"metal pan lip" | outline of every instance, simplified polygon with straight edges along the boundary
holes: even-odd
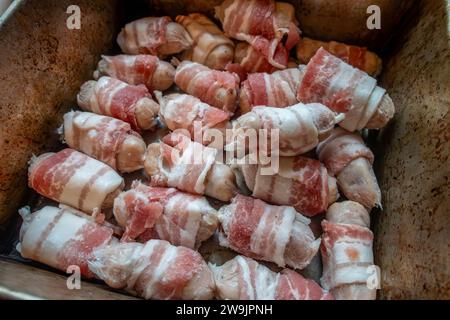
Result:
[[[4,24],[8,21],[10,17],[12,17],[17,10],[27,2],[27,0],[14,0],[9,6],[3,13],[2,15],[0,12],[0,29],[2,28]]]

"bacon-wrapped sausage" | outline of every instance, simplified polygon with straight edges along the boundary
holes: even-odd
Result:
[[[332,295],[324,291],[317,283],[312,280],[306,279],[296,272],[288,269],[285,269],[279,273],[274,272],[263,265],[249,258],[242,256],[237,256],[220,266],[211,266],[216,283],[218,298],[222,299],[239,300],[333,300]]]
[[[365,48],[346,44],[333,41],[329,42],[325,42],[304,37],[297,45],[296,51],[297,57],[302,64],[307,64],[321,47],[354,67],[366,72],[367,73],[372,76],[377,76],[381,72],[382,62],[380,58],[374,53]]]
[[[166,16],[162,17],[148,17],[139,19],[126,24],[118,35],[117,42],[124,53],[131,54],[150,54],[158,56],[160,58],[164,58],[170,55],[178,53],[191,47],[193,41],[185,29],[179,24],[172,21],[170,17]]]
[[[239,100],[239,105],[242,113],[249,112],[255,106],[285,107],[293,105],[298,102],[296,95],[298,87],[299,86],[303,76],[303,65],[298,68],[291,68],[274,72],[272,74],[264,73],[259,73],[249,74],[247,79],[242,83]]]
[[[109,76],[133,85],[137,85],[141,84],[145,85],[150,93],[154,90],[164,91],[169,88],[173,84],[175,72],[175,68],[168,62],[160,60],[157,56],[151,55],[123,55],[109,56],[102,55],[102,59],[98,62],[97,70],[94,73],[94,78],[98,79],[102,76]]]
[[[45,197],[81,210],[89,214],[96,209],[107,208],[112,207],[114,198],[120,193],[124,185],[123,178],[110,167],[103,163],[75,150],[67,148],[57,153],[46,153],[32,159],[28,172],[28,180],[29,186]]]
[[[324,163],[330,173],[336,177],[339,188],[346,197],[350,200],[355,201],[363,205],[369,210],[376,206],[381,207],[381,192],[374,173],[372,167],[374,156],[371,150],[365,145],[363,140],[358,133],[352,133],[340,128],[335,128],[330,137],[320,143],[317,149],[317,153],[321,162]]]
[[[273,204],[293,206],[299,212],[308,216],[313,216],[326,211],[329,205],[337,200],[338,194],[336,183],[336,179],[328,174],[327,170],[318,160],[307,158],[302,156],[290,157],[279,157],[278,167],[272,168],[275,164],[265,165],[259,163],[255,164],[251,161],[251,155],[247,155],[244,160],[236,166],[236,172],[240,187],[244,189],[248,188],[253,197],[266,201]]]
[[[97,81],[90,80],[83,84],[77,97],[78,104],[83,110],[92,112],[99,114],[113,117],[129,123],[134,130],[146,130],[151,129],[156,125],[155,118],[158,114],[159,108],[158,104],[152,100],[147,88],[143,85],[130,85],[117,79],[104,76]]]
[[[159,240],[150,240],[144,244],[138,243],[121,243],[97,248],[93,253],[93,258],[89,260],[89,268],[97,277],[103,280],[112,288],[123,289],[135,295],[148,299],[169,300],[167,299],[199,300],[212,299],[214,290],[214,281],[211,271],[199,253],[188,248],[172,246],[167,241]]]
[[[161,121],[165,123],[170,130],[174,131],[178,129],[184,129],[188,131],[192,137],[196,137],[196,135],[201,134],[202,142],[206,145],[210,142],[212,134],[211,129],[218,130],[224,137],[226,129],[230,127],[229,118],[228,113],[204,103],[196,97],[184,94],[171,94],[163,97],[161,93],[155,92],[155,94],[160,106],[159,116]],[[221,145],[223,148],[223,141]]]
[[[188,137],[182,134],[174,132],[164,137],[160,143],[153,143],[148,146],[144,166],[146,172],[151,178],[151,182],[152,186],[171,187],[194,194],[205,195],[224,201],[228,201],[236,194],[235,177],[231,168],[224,164],[216,161],[217,149],[206,147],[199,143],[191,141]]]
[[[121,241],[131,241],[138,239],[141,243],[153,239],[167,240],[173,245],[186,247],[194,249],[198,248],[202,242],[210,237],[216,229],[218,224],[217,212],[208,202],[205,197],[190,194],[178,191],[173,188],[162,188],[146,186],[138,181],[134,181],[130,190],[121,193],[114,201],[114,215],[119,225],[126,228]]]
[[[238,40],[245,41],[252,45],[255,49],[263,54],[271,65],[277,68],[283,69],[287,66],[274,59],[278,55],[280,50],[288,57],[288,51],[295,46],[300,38],[295,17],[295,9],[291,4],[269,0],[256,0],[252,1],[242,0],[227,0],[215,8],[215,15],[221,21],[223,29],[226,34]],[[288,35],[285,44],[281,42],[285,35]]]
[[[384,89],[377,86],[376,80],[364,72],[353,67],[328,52],[321,47],[307,65],[305,72],[297,93],[298,100],[304,103],[311,103],[315,102],[322,103],[331,109],[337,112],[346,112],[346,117],[339,125],[350,132],[366,128],[374,129],[384,127],[393,116],[395,112],[395,108],[391,99]]]
[[[204,102],[223,110],[231,114],[233,114],[236,108],[238,98],[239,84],[239,77],[234,73],[223,71],[213,70],[207,67],[197,63],[189,61],[184,61],[179,63],[175,75],[175,83],[185,92],[198,98]]]
[[[63,127],[64,131],[64,141],[71,147],[107,164],[114,169],[123,172],[131,172],[143,168],[144,157],[146,149],[146,145],[142,138],[139,134],[132,130],[129,124],[118,119],[87,112],[72,111],[64,114],[64,123]]]
[[[20,232],[19,244],[17,248],[23,257],[40,262],[65,272],[69,266],[79,266],[81,275],[88,277],[94,277],[88,268],[88,260],[92,255],[93,249],[109,244],[114,238],[112,237],[113,229],[98,224],[84,216],[79,215],[77,212],[68,208],[60,208],[47,206],[31,214],[29,208],[23,208],[19,210],[23,220]]]
[[[221,225],[219,240],[221,245],[232,249],[244,255],[255,259],[273,262],[282,267],[289,266],[296,269],[303,269],[308,265],[319,249],[320,239],[316,240],[312,231],[309,226],[310,220],[296,212],[294,208],[286,206],[274,206],[254,198],[237,195],[230,205],[223,206],[219,211],[219,218]]]
[[[242,150],[242,144],[246,147],[245,140],[249,130],[255,132],[258,136],[258,146],[270,146],[270,130],[278,130],[278,151],[281,156],[291,156],[303,154],[315,148],[319,142],[328,136],[336,123],[340,120],[340,117],[336,117],[334,112],[323,105],[319,104],[305,104],[299,103],[286,108],[275,108],[262,106],[253,108],[252,111],[243,115],[233,122],[233,137],[232,144],[227,145],[227,151],[231,148],[238,150]],[[259,130],[267,130],[267,135],[258,135]]]
[[[321,279],[321,283],[323,287],[331,292],[337,300],[370,300],[376,298],[376,289],[369,288],[368,283],[368,279],[371,274],[369,267],[374,267],[372,243],[373,245],[373,235],[369,228],[370,220],[369,215],[365,208],[356,202],[346,201],[345,202],[333,204],[328,210],[326,220],[322,221],[323,232],[321,249],[323,265],[323,275]]]
[[[181,54],[181,60],[190,60],[204,65],[213,69],[224,70],[226,65],[233,61],[234,51],[234,43],[209,19],[205,15],[197,13],[193,13],[186,16],[177,16],[176,21],[186,28],[194,43],[192,47]]]

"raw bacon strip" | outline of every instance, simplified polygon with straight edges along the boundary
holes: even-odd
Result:
[[[219,236],[220,244],[247,256],[255,259],[273,262],[282,267],[289,266],[296,269],[302,269],[308,265],[319,249],[320,239],[316,240],[309,226],[310,220],[302,216],[291,207],[270,205],[258,199],[238,195],[233,199],[231,204],[223,207],[219,211],[219,218],[222,227]]]
[[[137,85],[141,84],[145,85],[150,93],[154,90],[164,91],[173,85],[175,70],[173,66],[169,63],[161,60],[156,56],[150,55],[123,55],[109,56],[103,55],[101,60],[99,61],[97,69],[94,73],[94,78],[97,79],[104,75],[112,77],[133,85]]]
[[[218,298],[222,299],[239,300],[333,300],[332,296],[324,291],[319,285],[312,280],[305,279],[299,274],[291,270],[285,269],[280,273],[273,272],[268,268],[249,258],[242,256],[238,256],[220,266],[209,265],[213,272],[217,288]]]
[[[356,133],[351,133],[341,128],[337,128],[332,131],[331,136],[321,143],[318,148],[317,151],[320,161],[325,164],[325,165],[332,174],[336,176],[346,167],[348,163],[357,158],[363,157],[367,159],[372,166],[374,158],[372,151],[365,145],[361,136]]]
[[[245,157],[242,164],[238,164],[239,169],[238,174],[242,176],[246,186],[251,192],[253,197],[266,201],[273,204],[293,206],[299,212],[308,216],[313,216],[326,211],[329,205],[335,201],[338,197],[335,179],[328,174],[326,169],[319,161],[301,156],[291,157],[279,157],[278,165],[274,161],[268,165],[254,164],[249,156]]]
[[[124,53],[131,54],[150,54],[155,55],[161,58],[177,53],[190,48],[192,44],[192,40],[186,30],[180,25],[172,21],[170,17],[165,16],[163,17],[148,17],[139,19],[126,24],[118,35],[117,42]]]
[[[307,65],[305,72],[297,93],[297,99],[304,103],[310,103],[317,102],[325,105],[336,112],[346,112],[346,117],[340,124],[340,126],[351,132],[365,128],[379,128],[385,126],[389,120],[394,116],[395,108],[391,100],[384,89],[377,86],[376,80],[365,73],[351,66],[328,52],[321,47]]]
[[[290,68],[285,70],[277,71],[271,74],[265,73],[256,73],[248,75],[248,78],[242,84],[240,94],[239,103],[242,113],[249,112],[255,106],[284,107],[290,106],[298,103],[296,93],[303,76],[303,70],[299,68]]]
[[[122,177],[115,172],[112,168],[73,149],[65,149],[57,153],[46,153],[32,159],[28,174],[28,185],[40,194],[46,197],[81,210],[87,213],[91,214],[94,209],[98,209],[111,207],[113,199],[122,190],[124,183]]]
[[[272,271],[266,267],[251,259],[243,256],[237,256],[220,266],[209,265],[213,273],[217,290],[217,298],[225,300],[274,300],[276,293],[277,285],[280,275]]]
[[[192,48],[183,52],[181,55],[181,60],[190,60],[204,65],[212,69],[224,70],[226,65],[233,61],[234,51],[234,43],[209,19],[205,15],[197,13],[193,13],[186,16],[177,16],[176,21],[186,28],[194,43]]]
[[[121,172],[131,172],[143,168],[143,163],[146,146],[141,136],[132,130],[129,124],[120,120],[87,112],[72,111],[64,115],[64,141],[71,147],[107,164],[111,167]]]
[[[306,279],[298,273],[294,271],[288,269],[284,269],[281,273],[279,278],[275,300],[334,300],[333,294],[328,293],[324,290],[314,281],[310,279]]]
[[[177,66],[175,77],[175,83],[185,92],[198,98],[204,102],[210,105],[223,110],[230,114],[234,113],[237,104],[239,85],[239,78],[236,74],[223,71],[213,70],[207,67],[197,63],[189,61],[183,61]]]
[[[191,141],[187,136],[177,132],[174,132],[164,137],[161,143],[152,143],[148,148],[144,165],[145,171],[151,178],[151,182],[152,186],[168,187],[174,187],[180,190],[195,194],[206,195],[224,201],[229,201],[236,193],[235,178],[231,168],[224,164],[216,161],[217,150],[212,148],[206,147],[199,143]]]
[[[242,68],[245,73],[249,73],[264,72],[271,73],[280,69],[277,68],[268,63],[267,59],[259,52],[246,42],[241,42],[237,44],[235,51],[234,62]],[[282,57],[283,59],[278,58],[279,62],[283,64],[287,64],[287,57]]]
[[[258,134],[258,148],[260,150],[265,148],[265,146],[271,146],[271,136],[272,130],[278,130],[278,139],[277,150],[269,150],[272,152],[276,151],[282,156],[293,156],[305,153],[315,148],[321,139],[326,138],[339,120],[332,111],[323,105],[319,104],[306,104],[299,103],[286,108],[276,108],[261,106],[253,108],[251,112],[245,114],[233,122],[233,137],[232,144],[227,145],[227,150],[233,149],[240,150],[247,147],[245,144],[245,137],[249,135],[249,130]],[[268,135],[263,135],[259,134],[260,130],[265,130]]]
[[[173,188],[159,188],[146,186],[138,181],[134,181],[130,190],[121,193],[114,201],[114,215],[117,221],[125,230],[121,241],[131,241],[138,239],[141,243],[153,239],[167,240],[174,245],[197,249],[201,243],[212,235],[217,227],[218,222],[216,210],[210,206],[206,198],[181,192]]]
[[[361,103],[361,106],[356,105],[359,108],[364,108],[371,94],[374,90],[376,86],[376,80],[359,70],[353,68],[338,58],[332,55],[321,47],[307,65],[304,76],[298,91],[298,99],[303,102],[320,102],[325,104],[332,109],[338,112],[347,112],[354,107],[356,103]]]
[[[376,298],[376,289],[370,289],[368,286],[368,279],[371,274],[369,267],[374,268],[372,242],[373,244],[373,235],[369,228],[369,215],[364,207],[355,202],[349,201],[333,204],[328,210],[326,220],[322,221],[323,233],[321,251],[324,271],[321,279],[321,283],[324,288],[330,290],[337,300],[370,300]]]
[[[337,182],[340,189],[349,200],[358,202],[370,210],[375,206],[381,207],[381,192],[375,175],[372,166],[374,160],[374,156],[371,150],[365,145],[363,140],[359,134],[355,133],[351,133],[340,128],[337,128],[332,131],[331,136],[319,144],[317,151],[320,160],[337,179]]]
[[[240,77],[241,81],[246,79],[248,73],[254,73],[258,72],[263,73],[272,73],[280,69],[275,67],[270,64],[264,56],[259,51],[255,50],[252,46],[245,42],[241,42],[236,46],[234,58],[234,64],[227,66],[227,71],[231,72],[234,70]],[[288,66],[288,53],[280,44],[275,52],[274,59],[278,64]]]
[[[83,84],[77,97],[78,105],[84,110],[99,114],[113,117],[129,123],[133,129],[138,131],[141,129],[148,130],[154,127],[156,123],[154,119],[157,115],[159,108],[156,102],[152,100],[147,88],[143,85],[134,86],[113,78],[104,76],[97,81],[90,80]]]
[[[155,185],[165,185],[175,187],[181,190],[197,194],[203,194],[206,188],[206,177],[214,163],[217,151],[214,149],[204,147],[200,144],[193,142],[188,138],[180,134],[172,133],[163,138],[161,145],[161,159],[158,159],[160,163],[160,176],[152,175],[152,183]]]
[[[277,62],[274,58],[284,36],[287,35],[286,43],[281,48],[287,52],[296,45],[300,38],[296,20],[294,7],[289,3],[276,2],[272,0],[255,0],[251,1],[243,0],[227,0],[215,8],[216,17],[222,22],[222,27],[226,34],[238,40],[245,41],[252,45],[255,49],[265,56],[269,63],[275,67],[281,69],[287,66]]]
[[[174,131],[178,129],[184,129],[189,131],[191,137],[197,137],[202,138],[202,142],[206,145],[210,142],[209,136],[212,136],[214,132],[210,129],[214,129],[224,137],[225,131],[229,126],[229,114],[224,111],[218,109],[210,106],[197,98],[186,94],[171,94],[163,97],[159,92],[155,93],[160,105],[159,117],[165,123],[170,130]]]
[[[287,67],[287,62],[289,55],[288,50],[280,43],[275,40],[270,41],[265,38],[261,36],[243,36],[242,39],[248,42],[251,47],[257,52],[265,59],[267,59],[268,63],[273,66],[279,69],[283,69]]]
[[[68,208],[60,208],[47,206],[31,214],[29,208],[22,208],[19,212],[23,218],[23,222],[20,232],[20,242],[17,249],[21,253],[22,257],[34,260],[45,264],[65,272],[69,266],[79,266],[81,275],[87,277],[93,277],[93,274],[89,271],[87,261],[92,255],[93,250],[99,247],[106,245],[112,241],[113,230],[109,228],[96,223]]]
[[[212,299],[214,290],[214,283],[211,271],[199,253],[188,248],[172,246],[167,241],[159,240],[149,240],[146,244],[134,243],[126,243],[114,244],[99,248],[93,252],[93,258],[89,260],[89,268],[97,277],[103,280],[112,288],[123,289],[142,298],[148,299],[169,300],[167,299],[199,300]]]
[[[366,72],[367,73],[372,76],[377,76],[381,72],[382,62],[380,58],[374,53],[369,51],[365,48],[346,44],[333,41],[329,42],[324,42],[311,39],[306,37],[301,39],[297,46],[296,51],[297,57],[302,64],[307,64],[321,47],[354,67]]]

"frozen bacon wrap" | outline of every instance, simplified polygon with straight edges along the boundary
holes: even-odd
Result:
[[[113,229],[98,224],[86,216],[80,215],[74,210],[67,208],[60,208],[47,206],[31,214],[29,208],[23,208],[19,210],[23,220],[20,232],[19,241],[17,248],[22,257],[40,262],[57,269],[66,272],[69,266],[79,266],[81,275],[85,277],[94,277],[88,268],[88,260],[92,255],[93,250],[113,242]]]
[[[123,188],[124,184],[123,178],[110,167],[103,163],[75,150],[67,148],[57,153],[46,153],[32,159],[28,171],[28,182],[29,186],[42,195],[53,200],[76,208],[90,214],[95,210],[112,207],[114,198],[120,193]]]
[[[234,149],[239,151],[241,154],[249,149],[248,142],[246,145],[246,137],[255,133],[258,137],[258,149],[266,151],[271,144],[271,138],[272,130],[278,130],[277,152],[282,156],[293,156],[303,154],[315,148],[319,142],[328,136],[336,123],[340,121],[340,117],[336,117],[334,112],[323,105],[315,103],[311,104],[305,104],[299,103],[286,108],[277,108],[261,106],[252,108],[252,111],[243,115],[233,122],[233,138],[231,144],[226,145],[226,150]],[[264,130],[268,133],[265,135],[259,134],[260,130]]]
[[[280,267],[288,266],[295,269],[303,269],[308,265],[319,249],[321,239],[315,239],[314,235],[309,226],[310,220],[298,213],[291,207],[270,205],[258,199],[237,195],[230,205],[223,206],[219,211],[219,218],[221,225],[219,239],[221,245],[232,249],[246,256],[275,263]]]
[[[185,51],[180,55],[180,59],[193,61],[204,65],[213,69],[224,70],[226,65],[233,61],[234,51],[234,43],[209,19],[205,15],[197,13],[192,13],[186,16],[180,15],[176,17],[176,21],[185,27],[193,40],[193,47]]]
[[[317,149],[317,153],[320,160],[327,167],[328,171],[336,177],[340,191],[350,200],[360,203],[370,210],[375,206],[381,207],[381,192],[375,175],[372,166],[374,160],[374,156],[372,152],[365,144],[361,136],[357,133],[351,133],[341,128],[335,128],[330,137],[320,143]]]
[[[323,230],[321,250],[323,265],[323,275],[321,279],[321,283],[323,287],[331,292],[337,300],[371,300],[376,298],[376,282],[379,281],[374,264],[372,247],[373,243],[373,235],[369,228],[370,222],[369,214],[364,207],[355,202],[347,201],[340,203],[336,203],[329,207],[325,220],[321,222]]]
[[[141,55],[123,55],[109,56],[103,55],[101,60],[98,63],[97,69],[94,73],[94,78],[98,79],[102,76],[109,76],[133,85],[137,85],[141,84],[145,85],[150,93],[154,90],[164,91],[169,88],[173,84],[175,72],[175,68],[168,62],[160,60],[157,56],[140,54]]]
[[[163,240],[150,240],[144,244],[138,243],[118,243],[99,248],[93,252],[93,257],[88,262],[90,270],[99,278],[103,280],[111,287],[117,289],[124,289],[134,295],[147,299],[167,300],[171,299],[182,300],[203,300],[213,298],[214,282],[212,274],[208,266],[198,252],[184,247],[176,247]]]
[[[329,205],[337,200],[338,196],[335,178],[329,175],[326,168],[317,160],[308,158],[302,156],[290,157],[279,157],[278,166],[276,161],[266,165],[253,160],[250,154],[235,166],[235,171],[239,185],[242,190],[248,189],[252,196],[273,204],[293,206],[299,213],[309,216],[313,216],[325,212]]]
[[[286,67],[286,64],[282,64],[276,57],[280,55],[289,56],[289,50],[295,46],[300,38],[300,34],[295,17],[295,12],[294,7],[290,4],[282,2],[276,2],[272,0],[256,0],[252,1],[242,0],[226,0],[220,6],[215,7],[215,16],[221,21],[223,29],[227,35],[241,41],[245,41],[262,54],[272,66],[282,69]],[[285,43],[281,42],[286,35]],[[284,62],[287,63],[287,57]]]
[[[178,53],[191,47],[192,43],[192,39],[184,28],[180,25],[172,21],[170,17],[165,16],[163,17],[148,17],[139,19],[126,24],[118,35],[117,42],[124,53],[131,54],[150,54],[158,56],[160,58],[164,58],[170,55]]]
[[[220,266],[210,265],[213,272],[216,284],[218,298],[225,300],[329,300],[333,300],[332,295],[324,291],[317,283],[312,280],[306,279],[296,272],[288,269],[284,269],[279,273],[274,272],[265,266],[247,257],[241,256],[237,256]]]
[[[213,70],[203,65],[193,62],[187,60],[180,63],[174,60],[175,64],[178,64],[175,76],[175,82],[178,87],[185,92],[198,98],[204,102],[210,105],[232,114],[233,114],[237,106],[239,86],[239,77],[234,73],[223,71]]]
[[[107,164],[114,169],[123,172],[131,172],[143,168],[144,157],[146,149],[146,145],[142,138],[139,134],[132,130],[129,124],[118,119],[87,112],[72,111],[64,114],[63,137],[65,142],[71,147]]]
[[[355,46],[333,41],[329,42],[325,42],[304,37],[298,42],[296,50],[297,57],[302,64],[307,64],[321,47],[354,67],[366,72],[367,73],[372,76],[377,76],[381,72],[382,66],[382,61],[376,54],[363,47]]]
[[[299,86],[303,76],[303,65],[298,68],[293,68],[277,71],[271,74],[265,73],[259,73],[249,74],[247,79],[242,84],[239,99],[239,105],[242,113],[250,112],[254,106],[286,107],[293,105],[298,102],[296,95]]]
[[[90,80],[86,82],[81,86],[79,94],[77,96],[77,102],[81,109],[99,114],[113,117],[129,123],[135,131],[152,129],[156,125],[155,118],[157,115],[159,108],[158,104],[152,100],[150,94],[144,85],[133,86],[114,78],[104,76],[97,81]]]
[[[385,126],[394,115],[395,109],[393,102],[385,90],[377,85],[377,81],[366,73],[349,65],[340,59],[334,56],[321,47],[307,65],[305,72],[297,93],[298,100],[304,103],[310,103],[317,102],[325,105],[336,112],[345,112],[345,117],[344,121],[340,122],[340,126],[351,132],[365,128],[373,129],[377,129]]]
[[[206,145],[210,143],[213,137],[219,138],[219,133],[221,138],[225,137],[226,129],[230,127],[229,118],[228,113],[204,103],[199,99],[193,96],[184,94],[173,94],[162,96],[160,92],[155,92],[155,94],[160,106],[159,114],[160,120],[164,122],[169,129],[173,131],[180,129],[187,130],[191,137],[196,140],[199,139]],[[222,149],[225,141],[217,141]]]
[[[164,137],[160,143],[154,143],[149,145],[147,151],[144,166],[146,172],[151,178],[151,182],[152,186],[171,187],[194,194],[205,195],[224,201],[228,201],[236,194],[235,177],[231,168],[224,164],[216,161],[217,149],[206,147],[199,143],[191,141],[188,137],[180,133],[174,132]]]
[[[143,242],[153,239],[167,240],[174,245],[197,249],[203,241],[209,238],[217,228],[218,222],[217,213],[204,197],[181,192],[173,188],[162,188],[146,186],[138,181],[134,181],[130,190],[121,193],[114,201],[114,215],[119,225],[126,228],[121,241],[131,241],[136,240]]]

